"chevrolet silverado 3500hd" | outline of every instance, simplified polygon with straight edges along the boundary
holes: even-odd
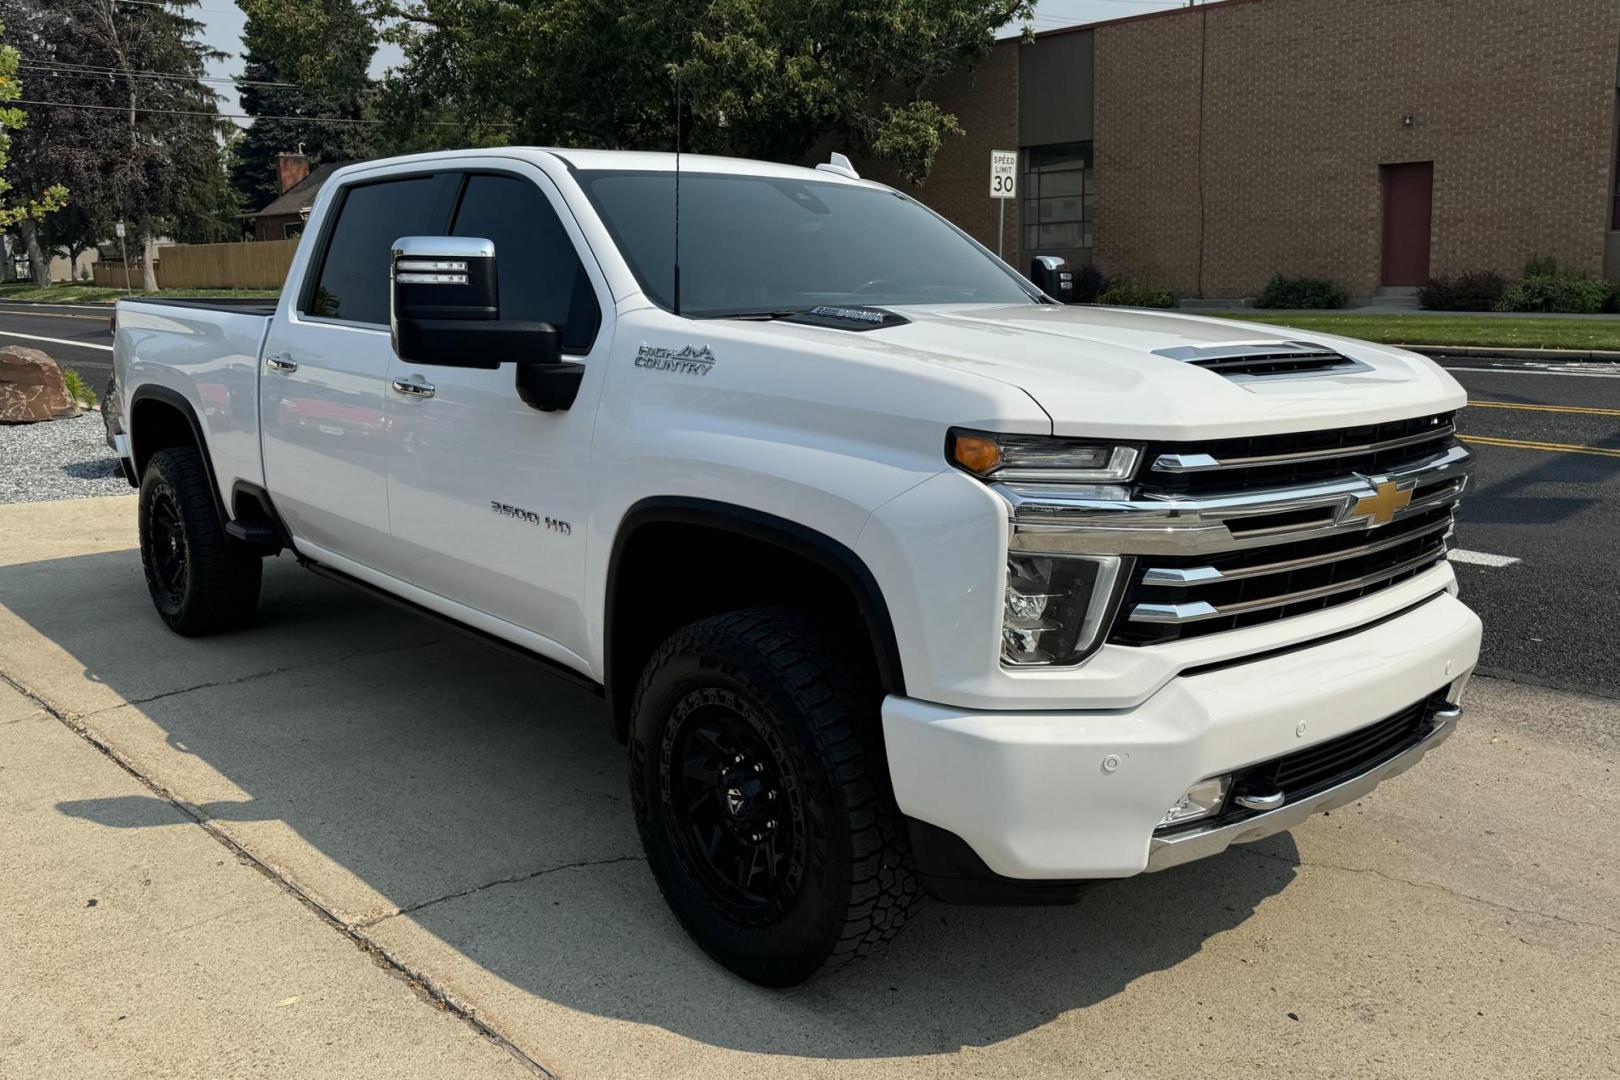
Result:
[[[264,555],[286,550],[302,563],[516,647],[601,690],[613,732],[627,744],[633,808],[653,876],[686,930],[717,961],[755,982],[785,986],[860,955],[898,930],[918,893],[980,903],[1063,901],[1088,881],[1162,869],[1276,832],[1362,795],[1449,735],[1479,649],[1480,621],[1458,601],[1446,549],[1470,462],[1452,423],[1466,395],[1428,359],[1389,347],[1193,315],[1060,305],[920,203],[838,165],[806,168],[665,154],[507,148],[386,159],[338,169],[321,191],[279,302],[122,301],[116,312],[117,450],[139,495],[141,553],[152,598],[166,625],[188,636],[239,627],[253,616]]]

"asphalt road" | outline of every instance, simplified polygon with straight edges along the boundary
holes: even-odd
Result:
[[[1554,363],[1470,358],[1441,361],[1467,386],[1472,404],[1461,425],[1478,459],[1473,484],[1465,501],[1456,537],[1458,548],[1499,558],[1467,563],[1454,559],[1468,601],[1487,623],[1482,672],[1542,685],[1620,698],[1620,664],[1614,663],[1620,634],[1620,372],[1620,365]],[[0,344],[36,345],[83,376],[99,392],[110,378],[112,357],[107,306],[43,305],[0,301]]]
[[[1477,459],[1474,478],[1460,515],[1453,558],[1466,602],[1481,614],[1487,626],[1480,671],[1532,683],[1619,698],[1620,582],[1620,365],[1457,360],[1445,364],[1468,388],[1471,404],[1460,424]],[[1506,565],[1462,562],[1472,552],[1518,560]]]
[[[76,370],[99,396],[112,374],[112,335],[109,329],[110,305],[49,305],[0,300],[0,346],[17,345],[38,348],[46,352],[62,366]]]

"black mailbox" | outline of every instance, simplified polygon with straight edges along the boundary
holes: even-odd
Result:
[[[1064,303],[1072,303],[1074,298],[1074,275],[1064,258],[1051,255],[1037,255],[1032,260],[1030,277],[1032,282],[1049,296]]]

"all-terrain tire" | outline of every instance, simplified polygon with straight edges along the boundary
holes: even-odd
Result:
[[[734,973],[761,985],[790,986],[863,956],[898,933],[919,893],[900,815],[895,805],[882,746],[878,689],[831,636],[805,615],[786,609],[749,609],[704,619],[679,630],[658,649],[644,670],[633,704],[629,758],[632,799],[641,840],[656,881],[679,921],[702,949]]]
[[[237,628],[249,623],[255,614],[262,576],[262,557],[233,543],[226,534],[210,478],[199,450],[189,447],[173,447],[156,452],[146,466],[140,487],[138,517],[143,567],[149,591],[160,616],[172,631],[188,636],[200,636]]]

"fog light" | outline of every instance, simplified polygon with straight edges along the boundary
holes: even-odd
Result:
[[[1216,815],[1222,808],[1230,781],[1230,776],[1221,776],[1204,780],[1192,786],[1166,813],[1157,827],[1162,828]]]

